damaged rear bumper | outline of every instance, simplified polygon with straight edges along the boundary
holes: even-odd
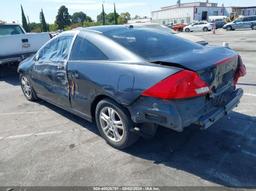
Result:
[[[142,97],[133,104],[128,108],[131,114],[132,120],[136,123],[152,123],[166,127],[178,131],[183,131],[184,128],[192,124],[198,125],[202,128],[205,129],[209,127],[224,116],[229,113],[232,109],[238,105],[243,94],[243,89],[238,89],[229,94],[228,101],[221,105],[216,106],[216,104],[210,99],[206,97],[199,97],[190,99],[182,100],[163,100],[152,98],[146,97]]]

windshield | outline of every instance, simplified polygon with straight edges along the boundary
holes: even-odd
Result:
[[[24,34],[24,33],[20,26],[18,25],[0,25],[0,36],[11,35]]]
[[[179,38],[172,34],[158,30],[153,29],[127,28],[123,29],[105,32],[104,35],[112,39],[126,48],[147,60],[153,61],[158,59],[157,58],[170,56],[189,50],[202,47],[201,45],[190,42],[184,39]]]

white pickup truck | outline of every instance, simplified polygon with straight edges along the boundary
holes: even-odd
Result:
[[[20,25],[16,24],[0,24],[0,65],[8,63],[16,63],[21,61],[32,54],[33,54],[43,45],[48,41],[51,37],[49,33],[26,33],[25,31]]]

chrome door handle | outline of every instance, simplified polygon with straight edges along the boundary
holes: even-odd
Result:
[[[62,65],[58,65],[57,68],[59,70],[63,70],[64,68],[64,66]]]
[[[57,73],[56,75],[58,79],[64,79],[65,78],[65,74],[63,73]]]

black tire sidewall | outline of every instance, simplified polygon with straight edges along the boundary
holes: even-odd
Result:
[[[35,101],[37,98],[36,94],[33,88],[29,79],[26,75],[22,74],[20,76],[20,84],[21,82],[22,77],[25,77],[28,81],[31,88],[32,93],[31,91],[31,97],[28,97],[25,93],[22,87],[22,83],[21,86],[21,88],[24,95],[27,100],[31,101]]]
[[[207,26],[206,28],[205,26],[203,29],[204,32],[207,32],[208,30]]]
[[[185,29],[185,32],[190,32],[190,29],[186,28],[188,29]]]
[[[134,125],[127,111],[120,106],[120,105],[113,101],[109,99],[104,99],[98,103],[96,107],[95,118],[96,123],[99,131],[101,135],[107,142],[109,144],[114,147],[118,149],[123,149],[129,146],[133,143],[135,142],[136,136],[135,134],[131,132],[131,130],[134,126]],[[124,127],[124,134],[122,140],[118,142],[115,142],[108,138],[103,131],[103,130],[101,127],[100,121],[99,119],[100,111],[105,107],[110,107],[116,110],[122,119]]]

